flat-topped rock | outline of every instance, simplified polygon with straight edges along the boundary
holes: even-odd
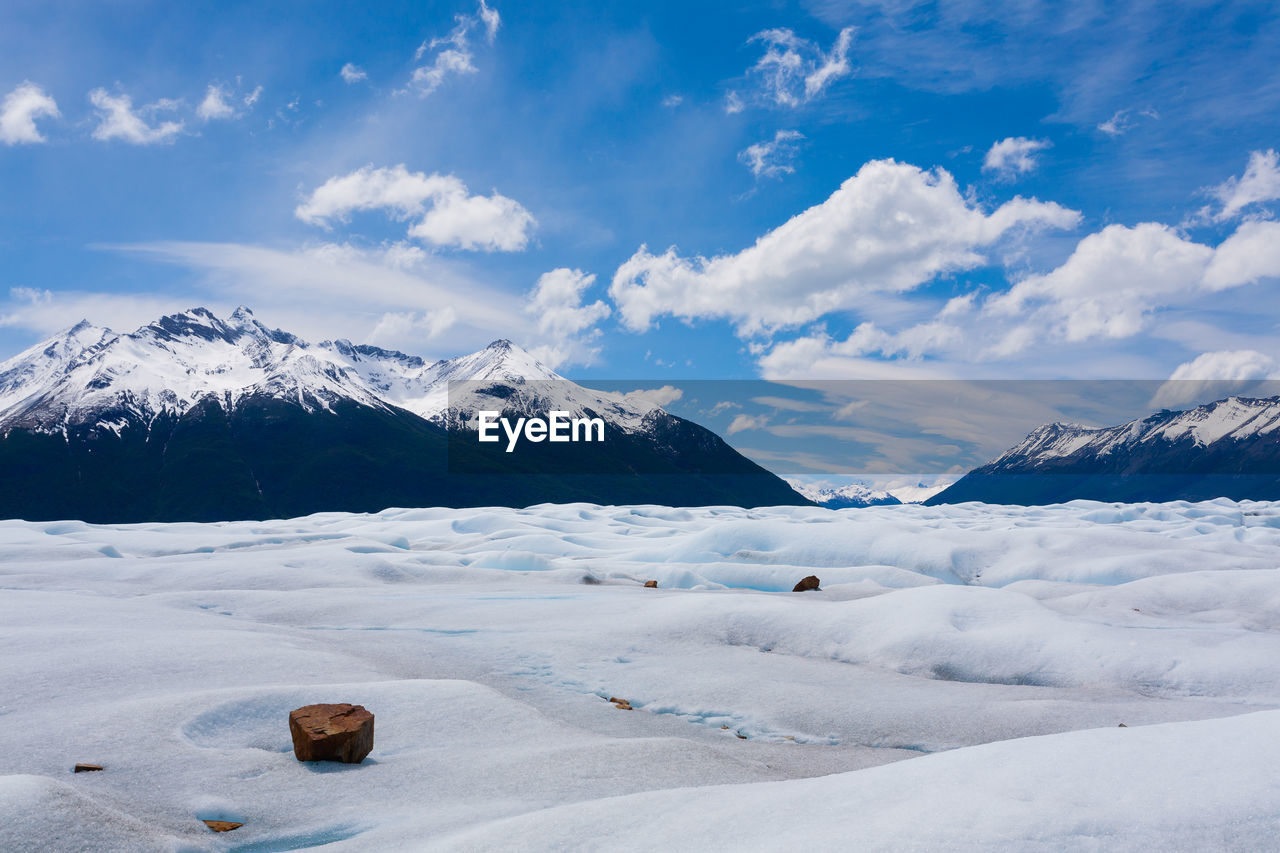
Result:
[[[348,703],[322,704],[304,706],[289,713],[289,724],[295,757],[300,761],[332,761],[344,763],[360,763],[372,751],[374,734],[374,715],[361,706]]]

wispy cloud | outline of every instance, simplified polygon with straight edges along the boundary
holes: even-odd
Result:
[[[1196,218],[1203,221],[1225,222],[1242,216],[1249,212],[1258,212],[1260,205],[1280,199],[1280,156],[1274,148],[1263,151],[1251,152],[1245,171],[1240,177],[1232,177],[1218,186],[1209,188],[1205,191],[1220,203],[1217,211],[1208,206],[1200,210]]]
[[[416,67],[411,74],[407,89],[423,98],[435,91],[450,77],[477,73],[478,69],[474,62],[475,56],[472,46],[471,33],[478,29],[482,30],[487,43],[493,44],[502,20],[497,10],[488,6],[485,0],[480,0],[475,15],[457,15],[455,26],[448,36],[432,39],[421,44],[415,53],[415,62],[430,56],[430,62]]]
[[[739,161],[747,166],[755,177],[777,177],[795,172],[793,163],[797,153],[798,142],[805,137],[796,130],[778,130],[772,140],[753,144],[738,154]]]
[[[749,43],[763,45],[764,53],[747,72],[744,90],[754,95],[756,101],[786,107],[796,107],[816,99],[835,81],[852,73],[848,55],[853,36],[853,28],[847,27],[840,31],[830,51],[826,52],[815,42],[800,37],[788,28],[777,28],[761,31],[750,38]],[[742,96],[736,91],[730,94],[740,105]]]

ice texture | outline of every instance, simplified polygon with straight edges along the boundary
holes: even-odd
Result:
[[[101,526],[77,522],[0,521],[0,850],[130,851],[607,849],[720,850],[1266,850],[1280,830],[1280,504],[1221,501],[1203,503],[903,506],[850,509],[551,505],[522,509],[408,509],[257,522]],[[307,766],[293,759],[286,716],[291,709],[318,701],[362,704],[378,717],[374,750],[362,765]],[[797,594],[790,587],[810,573],[822,578],[822,590]],[[215,836],[200,819],[244,822],[236,831]],[[76,761],[104,765],[104,772],[72,774]]]

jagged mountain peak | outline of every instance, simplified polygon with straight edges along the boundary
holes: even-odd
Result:
[[[638,429],[656,407],[572,384],[512,341],[500,338],[477,352],[428,364],[419,357],[343,339],[312,344],[292,334],[264,326],[246,306],[239,306],[224,319],[202,306],[163,316],[124,336],[83,322],[0,365],[0,432],[16,427],[49,431],[63,430],[68,424],[116,423],[123,414],[145,424],[162,411],[180,415],[209,396],[230,410],[247,398],[265,394],[294,402],[308,409],[330,409],[332,402],[343,398],[371,408],[403,408],[427,420],[442,421],[448,418],[450,383],[474,379],[491,389],[506,386],[523,388],[516,401],[605,414],[624,429]],[[488,408],[493,401],[477,398],[471,401]]]

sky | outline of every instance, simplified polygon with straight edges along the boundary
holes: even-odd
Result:
[[[1273,3],[852,2],[539,4],[452,2],[163,3],[8,0],[0,14],[0,360],[85,318],[121,332],[197,304],[223,314],[245,303],[265,322],[315,340],[346,338],[433,358],[455,356],[508,337],[573,379],[713,380],[1010,379],[1243,379],[1277,375],[1280,265],[1280,9]]]

